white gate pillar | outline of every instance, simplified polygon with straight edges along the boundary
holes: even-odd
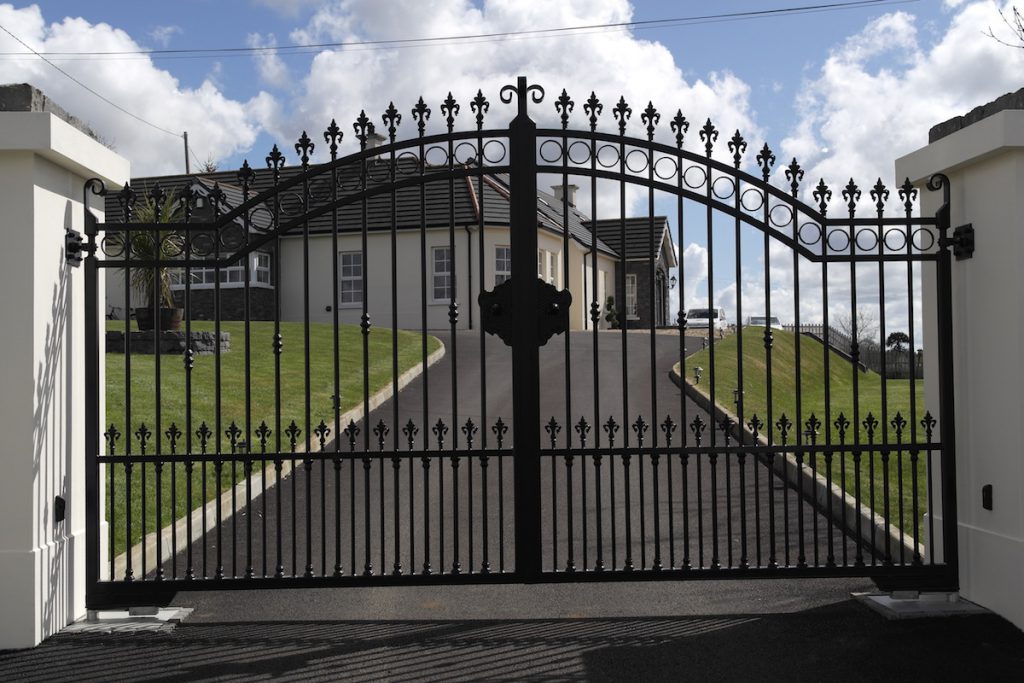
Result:
[[[71,268],[64,259],[64,228],[83,229],[83,184],[92,175],[118,187],[129,179],[128,161],[53,113],[37,110],[50,104],[31,86],[14,86],[34,94],[26,111],[0,111],[0,369],[0,579],[0,649],[32,647],[84,614],[85,527],[84,480],[84,281],[81,268]],[[91,205],[102,215],[102,199],[92,196]],[[0,108],[11,109],[6,92],[0,95]],[[63,521],[59,521],[60,498],[67,503]]]
[[[976,251],[971,259],[953,262],[952,287],[957,495],[960,589],[963,596],[992,610],[1024,629],[1024,415],[1024,110],[1010,108],[1021,104],[1008,96],[972,113],[971,118],[955,119],[932,130],[933,143],[895,161],[897,181],[907,177],[921,189],[932,173],[946,173],[951,185],[951,228],[970,223],[976,231]],[[926,342],[935,339],[936,290],[932,270],[922,278]],[[926,403],[935,415],[938,402],[938,367],[934,348],[925,348]],[[921,215],[933,214],[942,201],[941,192],[922,191]],[[936,500],[935,530],[939,536],[941,507]],[[983,488],[991,485],[991,510],[983,498]],[[937,478],[932,479],[936,497],[940,491]]]

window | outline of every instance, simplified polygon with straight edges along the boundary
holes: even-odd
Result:
[[[362,252],[339,252],[339,306],[353,306],[362,302],[363,292],[363,271]]]
[[[433,247],[433,259],[432,299],[437,302],[453,299],[451,265],[452,261],[450,247]]]
[[[627,319],[638,319],[637,284],[636,274],[626,274],[626,309]]]
[[[508,246],[497,246],[495,253],[495,277],[494,282],[495,286],[503,283],[511,277],[511,248]]]
[[[558,252],[553,252],[543,249],[538,249],[538,278],[544,281],[557,286],[559,270],[559,265]]]
[[[271,255],[266,252],[256,252],[250,258],[250,285],[271,287]],[[245,267],[241,264],[223,267],[219,271],[219,278],[221,286],[226,288],[241,287],[245,286]],[[189,269],[190,281],[191,286],[199,289],[213,288],[217,280],[217,269],[205,267],[196,267]],[[185,269],[173,269],[169,274],[172,289],[183,289],[185,285]]]
[[[538,249],[538,279],[546,280],[545,270],[547,262],[547,260],[545,256],[546,252],[542,249]]]
[[[559,263],[557,258],[558,254],[554,252],[547,252],[548,259],[547,282],[557,286],[557,281],[558,267]]]

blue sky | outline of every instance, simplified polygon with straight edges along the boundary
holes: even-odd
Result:
[[[1002,46],[982,34],[989,26],[1001,30],[998,9],[1012,3],[989,0],[924,0],[797,15],[561,36],[396,49],[322,50],[292,56],[209,55],[193,58],[68,59],[56,62],[78,79],[135,114],[173,132],[188,130],[195,155],[231,169],[245,158],[260,162],[275,141],[289,150],[303,128],[316,138],[333,116],[347,132],[361,107],[377,119],[391,99],[405,113],[420,94],[436,106],[450,89],[464,103],[481,87],[493,102],[491,117],[512,116],[496,102],[499,88],[520,73],[545,86],[549,95],[538,116],[554,121],[553,99],[563,86],[581,103],[592,89],[609,105],[621,94],[631,103],[638,132],[640,111],[650,99],[665,115],[679,108],[693,122],[711,116],[723,131],[742,130],[755,150],[766,140],[782,160],[798,155],[811,178],[825,177],[837,190],[852,175],[866,188],[879,176],[892,185],[893,159],[926,144],[928,127],[1024,85],[1024,51]],[[719,0],[715,3],[683,1],[572,0],[537,2],[522,0],[344,0],[333,2],[305,0],[180,0],[175,3],[50,1],[34,4],[0,4],[0,24],[41,52],[233,47],[474,34],[657,19],[804,5],[808,0]],[[33,56],[0,56],[0,82],[32,82],[71,112],[81,116],[131,161],[135,175],[182,172],[182,141],[123,115]],[[706,298],[704,241],[697,229],[679,244],[689,268],[683,296]],[[750,311],[760,295],[746,284],[720,280],[717,253],[712,298],[728,307],[739,287]],[[752,252],[743,256],[754,282],[764,259]],[[1,33],[0,51],[13,52],[25,49]],[[788,296],[784,283],[772,296],[773,307]]]

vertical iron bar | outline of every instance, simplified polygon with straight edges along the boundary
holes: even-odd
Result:
[[[100,453],[101,424],[100,405],[100,334],[98,266],[96,237],[98,232],[95,216],[90,212],[88,197],[98,180],[89,180],[83,191],[84,233],[87,239],[84,263],[85,333],[85,391],[86,399],[84,409],[85,433],[85,483],[86,551],[85,569],[86,603],[89,607],[97,606],[96,592],[100,579],[101,558],[100,553],[100,521],[104,505],[100,495],[100,466],[96,458]],[[131,539],[130,532],[126,537],[128,564],[130,569]],[[126,443],[130,452],[131,433],[129,426],[125,431]],[[113,511],[115,490],[111,485],[109,496]],[[130,319],[129,310],[125,307],[125,321]],[[130,498],[126,498],[126,511],[130,510]],[[109,556],[114,557],[114,547],[111,543]],[[113,580],[113,559],[111,559],[111,580]],[[128,260],[128,249],[126,245],[124,259]],[[111,464],[111,480],[113,481],[113,464]],[[114,529],[114,521],[112,517],[110,529]],[[126,278],[126,293],[130,289]],[[130,475],[126,474],[125,480],[130,481]],[[126,333],[126,358],[128,350]]]

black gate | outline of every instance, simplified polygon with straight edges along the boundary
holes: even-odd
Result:
[[[944,191],[945,203],[935,217],[913,215],[917,191],[907,181],[889,213],[890,192],[879,179],[865,199],[851,179],[838,208],[823,180],[812,190],[816,207],[799,200],[804,173],[795,159],[783,172],[785,187],[771,185],[776,158],[766,144],[750,163],[739,131],[726,144],[733,163],[714,158],[719,132],[709,119],[697,133],[704,154],[683,147],[691,125],[679,111],[670,122],[670,144],[654,141],[661,116],[650,104],[640,115],[646,137],[625,135],[633,111],[622,98],[610,109],[618,132],[597,131],[604,106],[593,93],[583,105],[587,129],[569,128],[575,104],[564,90],[554,105],[562,127],[539,130],[527,112],[545,93],[522,78],[500,94],[519,111],[506,129],[484,127],[490,104],[481,92],[469,104],[474,130],[455,131],[460,106],[450,95],[439,107],[445,131],[427,135],[431,111],[422,99],[410,110],[419,135],[399,142],[401,115],[392,104],[384,114],[385,138],[364,113],[354,124],[359,152],[339,155],[343,132],[333,121],[323,136],[328,155],[313,164],[314,141],[302,133],[293,167],[275,145],[263,168],[135,181],[118,191],[91,180],[85,190],[105,197],[107,221],[86,220],[88,604],[94,606],[158,601],[182,589],[800,576],[869,576],[885,586],[957,588],[949,287],[951,251],[968,245],[950,232],[947,179],[935,175],[928,189]],[[933,361],[938,381],[924,400],[921,364]],[[680,261],[672,235],[699,245],[686,251]],[[933,297],[921,301],[922,283],[933,283]]]

